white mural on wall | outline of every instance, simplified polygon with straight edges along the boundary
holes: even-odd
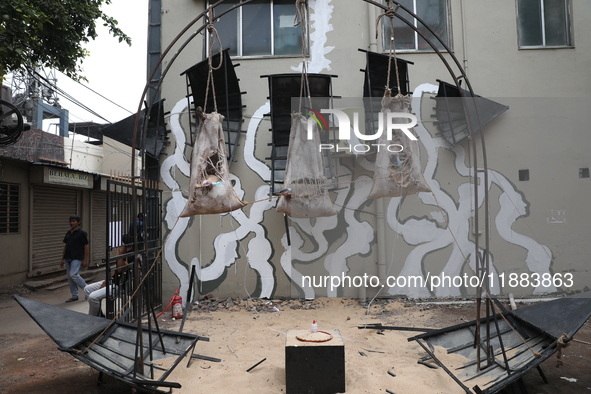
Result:
[[[166,238],[164,248],[164,258],[169,267],[180,283],[180,294],[186,294],[189,286],[189,278],[192,266],[196,266],[196,272],[199,280],[205,282],[218,279],[223,275],[225,269],[235,263],[241,240],[247,237],[250,233],[254,233],[254,237],[248,242],[246,255],[250,268],[256,270],[261,280],[261,297],[270,297],[272,293],[275,283],[272,266],[270,260],[272,253],[271,244],[265,236],[265,230],[261,225],[264,211],[271,208],[272,203],[262,201],[251,206],[249,218],[242,209],[223,215],[230,215],[237,223],[236,227],[230,228],[228,232],[218,234],[214,242],[215,258],[204,268],[198,257],[193,257],[188,266],[179,261],[176,253],[183,236],[187,230],[189,223],[189,218],[179,218],[179,214],[183,209],[187,201],[180,190],[179,185],[175,178],[177,169],[185,178],[190,176],[189,163],[184,154],[186,136],[180,120],[181,115],[187,111],[187,99],[181,99],[173,108],[169,121],[169,126],[176,142],[174,153],[162,162],[161,169],[161,176],[164,183],[170,190],[171,196],[165,206],[165,224],[170,231]],[[234,188],[237,193],[238,197],[242,199],[244,195],[239,179],[231,173],[231,179],[236,182]],[[259,200],[268,195],[268,186],[262,186],[255,192],[255,199]]]
[[[272,248],[261,224],[264,212],[272,208],[274,201],[255,203],[250,208],[250,218],[242,210],[234,211],[228,214],[239,224],[233,231],[219,234],[216,238],[213,246],[216,258],[202,269],[203,263],[196,257],[192,257],[189,267],[178,260],[176,251],[189,223],[188,218],[177,218],[186,203],[186,199],[182,194],[174,175],[177,170],[185,177],[189,176],[189,163],[184,154],[186,139],[185,132],[180,121],[181,114],[187,111],[187,99],[180,99],[174,107],[169,121],[169,125],[176,142],[174,154],[163,161],[161,168],[161,174],[164,184],[171,190],[171,199],[167,202],[165,218],[166,225],[170,231],[164,249],[164,258],[173,273],[179,279],[181,295],[187,293],[191,266],[195,266],[198,277],[202,281],[216,280],[222,276],[225,269],[236,262],[238,243],[252,232],[256,235],[248,242],[246,255],[250,267],[256,270],[261,280],[262,287],[260,297],[270,297],[275,284],[271,262]],[[333,49],[326,46],[327,34],[332,28],[329,22],[332,14],[331,0],[311,0],[308,5],[312,11],[311,26],[314,30],[310,35],[312,63],[308,67],[309,72],[319,72],[330,67],[330,61],[324,56]],[[257,159],[254,154],[256,134],[264,114],[270,110],[267,101],[255,111],[247,128],[244,156],[246,165],[264,180],[270,179],[270,168]],[[265,185],[258,188],[253,200],[260,200],[269,193],[269,186]],[[236,183],[235,188],[241,199],[245,193],[240,187],[240,180],[233,176]],[[294,269],[286,271],[290,275],[297,275]],[[319,251],[326,254],[326,248]]]
[[[321,261],[326,275],[340,276],[349,272],[348,258],[371,253],[371,247],[386,247],[376,244],[376,231],[369,222],[360,220],[356,214],[367,202],[371,181],[367,175],[354,176],[354,171],[341,163],[338,167],[340,188],[332,193],[339,216],[313,219],[291,219],[289,230],[290,246],[285,233],[281,238],[281,245],[274,245],[267,235],[268,231],[263,224],[265,212],[274,210],[276,201],[267,199],[270,189],[265,182],[271,178],[270,166],[255,156],[256,140],[264,114],[269,113],[270,105],[267,100],[257,108],[248,122],[244,144],[244,166],[261,178],[261,185],[246,191],[239,178],[232,175],[239,198],[257,202],[243,209],[224,214],[224,223],[230,222],[208,247],[213,249],[213,261],[201,261],[200,256],[191,256],[188,262],[180,261],[178,252],[188,230],[189,218],[177,218],[186,203],[176,176],[189,177],[189,163],[185,154],[186,135],[181,122],[181,115],[187,112],[187,98],[181,98],[171,111],[169,125],[176,144],[173,154],[162,162],[161,175],[164,183],[170,192],[170,198],[165,205],[165,223],[169,230],[164,249],[164,260],[179,281],[181,294],[187,294],[191,267],[195,266],[200,281],[205,282],[220,280],[231,266],[236,266],[239,251],[246,256],[247,267],[256,271],[261,285],[260,297],[272,297],[278,279],[271,261],[274,252],[280,251],[279,264],[298,293],[309,299],[317,297],[316,289],[302,286],[302,270],[305,265]],[[461,146],[454,147],[455,169],[467,181],[458,187],[458,201],[442,189],[434,176],[440,152],[450,148],[442,138],[432,136],[420,123],[415,129],[427,154],[424,176],[434,193],[420,193],[418,197],[424,206],[433,207],[430,218],[400,218],[400,209],[404,202],[402,198],[387,199],[387,225],[398,236],[386,243],[394,249],[403,243],[414,247],[397,269],[390,262],[388,275],[425,276],[423,264],[426,257],[445,248],[452,250],[442,270],[449,275],[460,275],[466,264],[474,268],[474,246],[470,239],[470,221],[473,209],[472,186],[469,180],[471,169],[465,166],[465,152]],[[548,273],[552,259],[550,250],[530,238],[514,232],[512,228],[517,219],[527,214],[524,198],[502,174],[489,170],[489,189],[496,186],[503,191],[499,198],[500,208],[495,217],[496,230],[505,241],[523,248],[527,251],[526,265],[530,272]],[[333,10],[332,0],[311,0],[308,5],[311,10],[310,57],[308,72],[321,73],[330,70],[330,61],[327,56],[333,48],[326,45],[327,35],[332,29],[330,22]],[[389,294],[403,294],[411,297],[460,296],[460,289],[454,286],[438,287],[432,294],[427,287],[386,287]],[[426,84],[416,88],[413,94],[416,100],[437,90],[437,86]],[[331,244],[326,234],[339,229],[344,235],[337,245]],[[355,163],[371,172],[373,164],[360,156]],[[553,287],[539,287],[533,293],[555,292]],[[322,289],[330,297],[338,296],[338,289]],[[420,120],[420,105],[412,105]],[[193,226],[198,228],[201,218],[195,217]],[[314,239],[314,248],[307,246],[307,239]],[[199,229],[190,230],[191,237],[199,234]],[[492,273],[496,273],[494,261],[491,256]],[[485,187],[480,173],[480,189]],[[492,292],[499,292],[498,286],[493,286]],[[301,70],[300,64],[291,70]],[[478,196],[485,195],[481,189]],[[249,242],[242,243],[249,236]]]
[[[331,60],[326,56],[335,48],[332,46],[327,46],[328,33],[334,29],[330,22],[334,8],[331,4],[332,0],[311,0],[308,4],[310,11],[310,29],[312,30],[309,35],[310,48],[309,52],[310,54],[309,61],[306,66],[308,72],[313,73],[319,73],[330,70]],[[292,67],[292,71],[302,72],[302,62],[296,67]]]
[[[547,218],[547,223],[552,224],[562,224],[567,222],[566,217],[566,210],[556,210],[552,209],[550,210],[549,211],[549,215]]]
[[[315,261],[326,254],[330,245],[324,233],[337,227],[338,221],[336,217],[329,217],[316,220],[304,219],[291,219],[298,225],[298,229],[308,236],[313,238],[317,246],[314,251],[305,253],[302,247],[304,242],[293,226],[289,227],[291,245],[288,245],[287,234],[282,237],[281,242],[285,250],[280,259],[282,268],[295,286],[300,287],[302,274],[293,265],[293,261],[296,260],[303,263]],[[308,4],[310,11],[310,60],[306,66],[308,73],[320,73],[330,70],[330,61],[327,56],[335,47],[325,45],[328,39],[327,34],[334,29],[330,22],[333,10],[332,0],[311,0]],[[245,149],[245,163],[265,181],[271,178],[269,167],[258,160],[254,154],[256,134],[264,114],[269,112],[271,104],[267,101],[256,110],[248,125]],[[314,288],[308,287],[302,289],[305,298],[310,299],[315,298]],[[345,191],[340,191],[334,204],[342,205],[347,194]],[[292,67],[293,71],[302,72],[302,62],[297,66]],[[343,265],[342,259],[344,255],[336,255],[340,257],[338,265]],[[352,256],[358,252],[349,252]]]
[[[427,153],[427,163],[424,170],[424,175],[433,193],[419,193],[419,197],[423,204],[435,206],[443,211],[447,220],[447,226],[443,229],[427,219],[411,219],[403,222],[396,216],[402,200],[400,197],[391,199],[388,208],[388,223],[391,229],[402,236],[407,243],[416,246],[406,259],[400,275],[405,277],[414,276],[426,277],[423,271],[423,259],[429,254],[449,246],[453,248],[442,272],[449,277],[461,276],[466,260],[469,264],[472,275],[475,271],[475,245],[470,239],[470,220],[473,215],[473,186],[469,181],[472,170],[465,165],[465,150],[460,144],[453,149],[455,156],[454,164],[456,171],[467,180],[458,187],[458,201],[454,201],[450,195],[443,190],[434,178],[440,150],[449,146],[442,137],[434,137],[420,124],[414,129]],[[489,184],[485,186],[490,190],[494,184],[502,190],[499,200],[501,207],[495,218],[496,230],[505,241],[522,247],[527,250],[526,264],[529,271],[540,274],[549,273],[552,259],[551,250],[530,238],[513,231],[511,227],[519,217],[526,215],[526,204],[521,193],[501,174],[489,169]],[[389,294],[404,294],[412,297],[447,296],[461,296],[460,288],[456,286],[435,287],[432,295],[426,287],[389,288]],[[413,91],[413,107],[418,119],[422,119],[421,114],[421,100],[424,94],[435,95],[439,87],[429,84],[422,84]],[[499,282],[492,255],[490,255],[490,272],[496,279],[492,280],[491,293],[500,294]],[[477,172],[479,180],[479,208],[483,204],[485,182],[483,172]],[[553,285],[545,286],[541,283],[532,291],[536,294],[557,291]],[[438,214],[434,219],[439,222],[442,216]]]

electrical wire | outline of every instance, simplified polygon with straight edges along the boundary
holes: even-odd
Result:
[[[102,95],[88,86],[83,84],[80,81],[72,80],[81,86],[89,90],[100,97],[104,99],[110,103],[122,109],[132,115],[135,113],[122,106],[118,104],[106,97]],[[66,75],[62,74],[66,77],[68,77]]]
[[[83,104],[78,100],[50,81],[40,74],[35,70],[31,70],[32,73],[37,76],[39,82],[61,94],[65,98],[86,111],[110,124],[113,123],[105,118],[89,107]]]

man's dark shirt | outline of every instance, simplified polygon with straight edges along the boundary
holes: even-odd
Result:
[[[63,241],[66,245],[66,250],[64,255],[64,259],[69,260],[84,260],[84,246],[88,244],[88,238],[87,233],[83,230],[79,228],[75,232],[68,231],[65,236]]]
[[[134,232],[137,226],[138,241],[143,241],[143,221],[138,219],[134,222],[131,223],[129,229],[129,234],[134,237]]]

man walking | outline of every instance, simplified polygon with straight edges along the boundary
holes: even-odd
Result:
[[[87,233],[80,228],[81,220],[79,216],[74,215],[69,218],[70,229],[66,234],[63,241],[65,244],[62,258],[60,264],[60,268],[66,267],[66,272],[72,297],[65,302],[71,302],[79,300],[78,286],[82,289],[86,288],[86,283],[79,273],[80,268],[87,268],[89,245]]]

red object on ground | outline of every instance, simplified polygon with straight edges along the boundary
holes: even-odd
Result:
[[[182,298],[178,293],[178,289],[177,289],[174,296],[173,295],[171,303],[172,305],[172,318],[176,319],[180,319],[183,317]]]
[[[178,295],[179,290],[177,288],[175,292],[175,293],[167,307],[162,310],[162,311],[155,317],[158,318],[167,310],[172,306],[173,306],[172,313],[172,317],[176,319],[177,318],[182,318],[183,315],[182,310],[182,297]],[[175,305],[177,310],[175,311]]]

